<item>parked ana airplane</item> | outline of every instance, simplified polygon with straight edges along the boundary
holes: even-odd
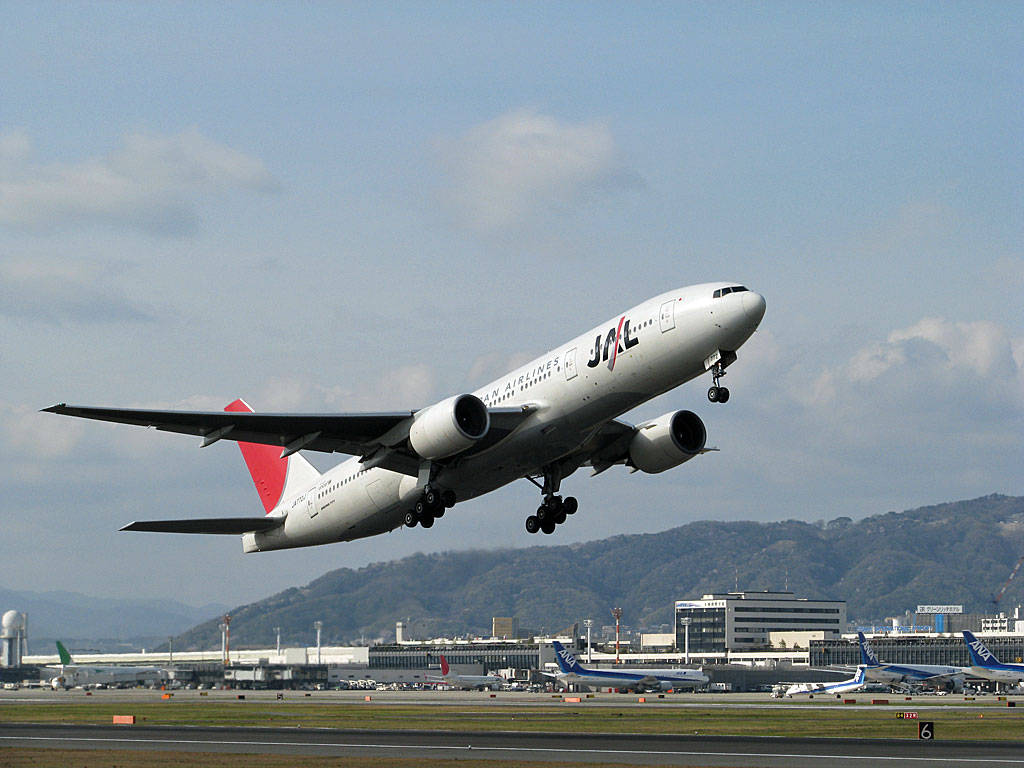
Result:
[[[60,661],[59,673],[49,681],[53,689],[80,687],[117,686],[136,685],[142,683],[156,683],[167,676],[160,668],[150,666],[80,665],[74,663],[69,652],[61,642],[57,640],[56,645]]]
[[[996,657],[986,646],[969,631],[963,630],[963,636],[968,649],[972,665],[969,669],[970,673],[980,678],[1005,683],[1017,683],[1024,682],[1024,664],[1018,663],[1002,663]]]
[[[605,687],[643,691],[648,690],[669,690],[701,687],[709,683],[709,679],[700,669],[637,669],[621,668],[614,671],[586,668],[579,664],[575,656],[557,641],[553,641],[555,656],[560,672],[555,678],[564,686],[574,684],[592,687]]]
[[[837,694],[858,691],[866,684],[865,675],[866,669],[864,665],[859,665],[855,676],[847,680],[831,683],[822,683],[818,682],[793,684],[784,690],[785,697],[792,697],[798,695],[831,694]]]
[[[121,530],[243,535],[244,552],[265,551],[351,540],[383,533],[403,525],[429,527],[454,503],[485,494],[522,477],[531,480],[542,492],[542,505],[525,519],[527,531],[550,533],[577,509],[576,498],[559,496],[561,481],[582,466],[590,466],[596,475],[619,463],[646,473],[660,473],[707,451],[705,425],[695,413],[682,409],[632,427],[617,416],[708,371],[712,376],[709,401],[725,403],[730,391],[719,384],[741,345],[752,335],[765,313],[764,297],[734,283],[711,283],[678,289],[647,300],[472,393],[456,395],[416,411],[354,414],[258,414],[238,399],[221,412],[154,411],[57,405],[44,410],[70,416],[153,427],[160,430],[201,436],[203,448],[223,439],[238,441],[265,509],[265,517],[170,520],[133,522]],[[352,454],[352,458],[321,475],[299,453],[301,449]]]
[[[862,663],[866,670],[866,679],[870,682],[878,682],[895,685],[918,685],[939,686],[952,685],[954,689],[962,691],[965,678],[971,676],[970,670],[964,667],[939,665],[899,664],[889,664],[881,662],[862,632],[858,632]]]
[[[505,682],[501,677],[493,675],[465,675],[452,672],[443,653],[440,658],[442,674],[438,676],[429,674],[426,678],[428,682],[446,685],[467,690],[492,688],[496,690]]]

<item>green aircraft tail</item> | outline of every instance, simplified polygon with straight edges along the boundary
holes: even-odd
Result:
[[[64,645],[59,640],[56,641],[56,645],[60,659],[60,663],[63,665],[70,665],[72,662],[70,654]]]

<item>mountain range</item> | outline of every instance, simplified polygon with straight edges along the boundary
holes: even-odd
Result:
[[[28,613],[29,653],[53,653],[53,640],[60,639],[72,650],[98,650],[110,652],[143,646],[166,645],[167,638],[211,617],[223,615],[227,606],[216,604],[195,607],[172,600],[93,597],[69,591],[18,591],[0,588],[0,613],[10,610]]]
[[[572,545],[419,554],[390,562],[333,570],[306,585],[230,610],[233,647],[272,646],[279,626],[284,644],[313,644],[313,621],[322,620],[324,644],[345,644],[378,638],[393,639],[396,620],[406,621],[411,637],[489,635],[492,616],[513,616],[535,632],[556,631],[585,618],[595,618],[598,625],[610,623],[610,608],[623,607],[623,624],[653,632],[673,626],[673,601],[733,590],[791,590],[799,597],[847,600],[850,621],[874,624],[924,603],[963,604],[965,612],[993,612],[992,599],[1024,552],[1024,497],[992,496],[870,516],[855,521],[847,517],[811,523],[794,520],[775,522],[695,522],[659,533],[624,535]],[[175,648],[209,649],[220,645],[217,619],[202,623],[175,639]],[[1024,578],[1010,584],[1000,608],[1024,601]]]

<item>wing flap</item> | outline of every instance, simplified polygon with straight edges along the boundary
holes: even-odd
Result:
[[[231,518],[211,518],[144,521],[135,521],[121,528],[120,531],[135,531],[198,534],[241,534],[257,531],[265,531],[284,524],[284,517],[233,517]]]

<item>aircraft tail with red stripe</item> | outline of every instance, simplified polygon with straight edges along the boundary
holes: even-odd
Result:
[[[271,513],[282,501],[291,498],[314,484],[321,474],[303,457],[296,452],[282,459],[280,446],[240,442],[238,444],[259,496],[267,514]],[[253,412],[252,408],[242,399],[237,399],[224,408],[226,412]]]

